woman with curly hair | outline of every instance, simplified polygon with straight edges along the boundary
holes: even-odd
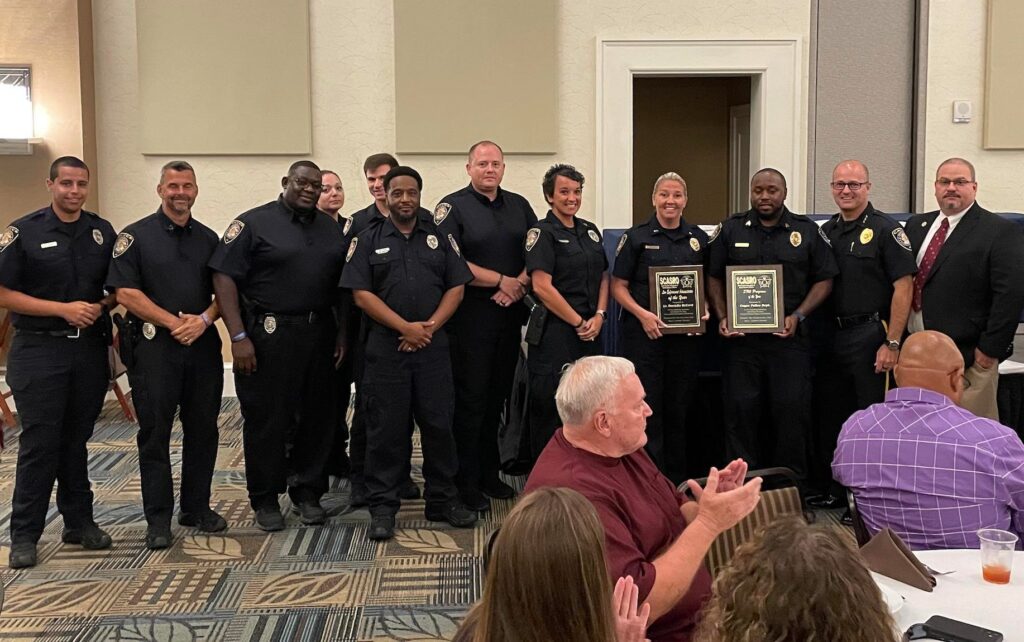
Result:
[[[713,596],[704,609],[704,615],[695,637],[695,642],[777,642],[790,641],[813,642],[894,642],[900,638],[879,590],[858,553],[839,532],[829,527],[809,525],[800,518],[794,517],[779,520],[766,527],[760,537],[738,549],[729,566],[714,581]]]
[[[487,567],[483,597],[468,615],[454,638],[458,642],[643,642],[650,605],[637,606],[638,590],[631,578],[620,578],[613,590],[605,559],[604,531],[593,505],[578,492],[566,488],[544,487],[527,494],[509,514],[494,541]]]

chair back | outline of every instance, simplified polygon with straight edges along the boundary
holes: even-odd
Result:
[[[856,504],[856,499],[852,490],[848,488],[846,490],[849,509],[858,546],[859,547],[863,546],[869,542],[871,537]]]

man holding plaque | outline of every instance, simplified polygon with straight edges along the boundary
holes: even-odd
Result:
[[[733,215],[713,232],[709,249],[709,294],[719,320],[719,334],[729,339],[723,376],[727,456],[745,458],[753,468],[769,465],[788,466],[801,478],[806,476],[808,440],[811,423],[811,362],[809,340],[801,322],[828,297],[838,269],[827,238],[815,222],[790,212],[784,204],[787,193],[785,177],[776,170],[768,168],[758,171],[751,180],[751,210]],[[763,405],[768,404],[773,429],[771,452],[762,457],[759,430]],[[765,331],[765,318],[775,318],[775,331]],[[727,288],[730,306],[727,314]]]
[[[646,400],[653,413],[647,423],[647,451],[662,472],[677,482],[689,475],[685,457],[687,411],[698,375],[700,355],[700,338],[693,336],[704,331],[705,311],[703,273],[707,255],[708,235],[696,225],[688,224],[682,217],[687,201],[687,185],[678,174],[671,172],[660,176],[655,183],[652,197],[655,213],[650,219],[629,229],[618,243],[611,282],[611,294],[625,311],[622,326],[622,354],[632,362],[647,394]]]

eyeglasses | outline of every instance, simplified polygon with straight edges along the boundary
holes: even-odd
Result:
[[[295,186],[301,190],[304,190],[310,188],[318,192],[323,191],[323,184],[318,181],[314,182],[303,178],[292,177],[291,180]]]
[[[841,192],[848,188],[852,191],[856,192],[869,183],[865,182],[855,182],[838,181],[830,183],[833,190]]]
[[[945,178],[935,180],[936,185],[944,188],[952,185],[958,188],[960,188],[974,183],[974,181],[964,178],[951,179]]]

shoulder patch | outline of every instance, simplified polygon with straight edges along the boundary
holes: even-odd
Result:
[[[625,245],[626,245],[627,241],[628,234],[624,233],[620,239],[616,247],[615,256],[618,256]]]
[[[722,230],[722,223],[718,223],[710,235],[708,241],[709,244],[713,242],[720,234]]]
[[[819,235],[830,248],[831,246],[831,241],[828,236],[822,228],[821,226],[817,226]]]
[[[457,255],[461,257],[461,251],[458,244],[454,238],[453,234],[448,234],[447,237],[453,249]]]
[[[116,239],[113,249],[113,258],[117,258],[124,254],[130,247],[134,240],[134,237],[130,234],[126,232],[121,232]]]
[[[898,225],[892,231],[892,236],[901,247],[908,251],[912,251],[912,246],[902,226]]]
[[[527,251],[531,251],[540,237],[541,230],[535,227],[528,230],[526,237],[525,248]]]
[[[346,219],[345,224],[343,228],[343,235],[347,235],[351,229],[353,224],[353,216]]]
[[[358,241],[358,237],[353,237],[348,248],[346,256],[346,263],[350,262],[355,252]]]
[[[18,228],[13,226],[8,226],[0,236],[0,252],[4,251],[8,247],[16,240],[19,234]]]
[[[601,242],[600,235],[593,229],[588,230],[588,235],[593,242],[597,243]]]
[[[440,202],[435,208],[433,215],[433,220],[435,225],[439,225],[446,219],[450,212],[452,207],[448,202]]]
[[[224,244],[229,244],[237,238],[245,227],[245,223],[237,219],[231,222],[225,232],[223,238]]]

